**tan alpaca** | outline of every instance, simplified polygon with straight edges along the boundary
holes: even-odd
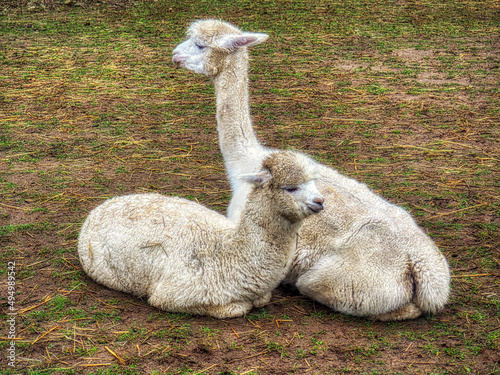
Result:
[[[323,213],[308,218],[301,229],[297,252],[286,278],[288,282],[296,285],[300,292],[340,312],[382,320],[399,320],[417,318],[422,312],[435,313],[446,304],[450,289],[450,276],[447,261],[433,242],[419,227],[405,210],[388,202],[373,192],[365,185],[342,175],[330,167],[318,165],[321,175],[317,185],[328,203]],[[217,118],[220,146],[233,192],[227,215],[233,221],[238,222],[251,188],[249,184],[236,178],[239,174],[255,172],[263,159],[272,151],[259,143],[253,131],[248,100],[248,47],[261,43],[268,38],[265,34],[244,32],[225,22],[214,20],[203,20],[192,23],[187,32],[188,39],[174,49],[173,62],[182,67],[209,76],[215,87],[217,107]]]
[[[147,298],[150,305],[169,311],[211,315],[217,318],[242,316],[255,306],[267,303],[271,297],[271,292],[281,281],[290,267],[297,240],[297,234],[304,218],[323,210],[323,198],[316,187],[316,163],[301,153],[285,151],[269,154],[262,163],[260,172],[239,176],[252,186],[238,224],[199,204],[183,199],[155,194],[140,194],[117,197],[106,201],[90,212],[80,231],[78,250],[83,269],[92,279],[110,288]]]

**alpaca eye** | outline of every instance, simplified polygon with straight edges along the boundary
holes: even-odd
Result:
[[[297,187],[285,187],[284,190],[290,193],[293,193],[299,190],[299,188]]]
[[[195,46],[200,50],[202,50],[206,47],[200,44],[195,44]]]

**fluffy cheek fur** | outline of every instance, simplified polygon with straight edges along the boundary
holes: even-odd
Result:
[[[205,64],[203,56],[199,55],[201,56],[196,56],[196,58],[191,58],[187,60],[186,61],[182,66],[187,69],[194,71],[194,72],[199,74],[210,75],[210,71],[209,73],[205,68]]]
[[[281,214],[290,221],[294,223],[304,219],[308,214],[307,206],[303,202],[293,199],[292,195],[280,189],[274,196],[273,200],[277,206],[281,207]]]
[[[204,73],[210,77],[214,77],[217,76],[219,72],[218,67],[225,67],[227,64],[227,56],[229,52],[215,49],[211,49],[209,53],[205,57],[205,63],[206,73]]]

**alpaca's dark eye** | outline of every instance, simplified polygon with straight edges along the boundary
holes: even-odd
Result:
[[[200,44],[196,43],[195,46],[200,50],[202,50],[206,47]]]
[[[290,193],[293,193],[299,190],[299,188],[297,187],[285,187],[284,190]]]

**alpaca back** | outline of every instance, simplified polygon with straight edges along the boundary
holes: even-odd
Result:
[[[203,266],[210,268],[219,266],[211,263],[212,255],[220,250],[216,246],[223,243],[226,236],[234,232],[234,225],[221,215],[193,202],[174,197],[167,197],[156,194],[139,194],[118,197],[110,199],[91,211],[81,230],[78,249],[82,265],[86,273],[96,281],[111,288],[141,296],[149,295],[160,280],[166,281],[172,288],[176,289],[194,279],[201,278],[204,273]],[[185,269],[185,273],[178,273],[178,269]],[[216,231],[207,230],[216,227]]]

